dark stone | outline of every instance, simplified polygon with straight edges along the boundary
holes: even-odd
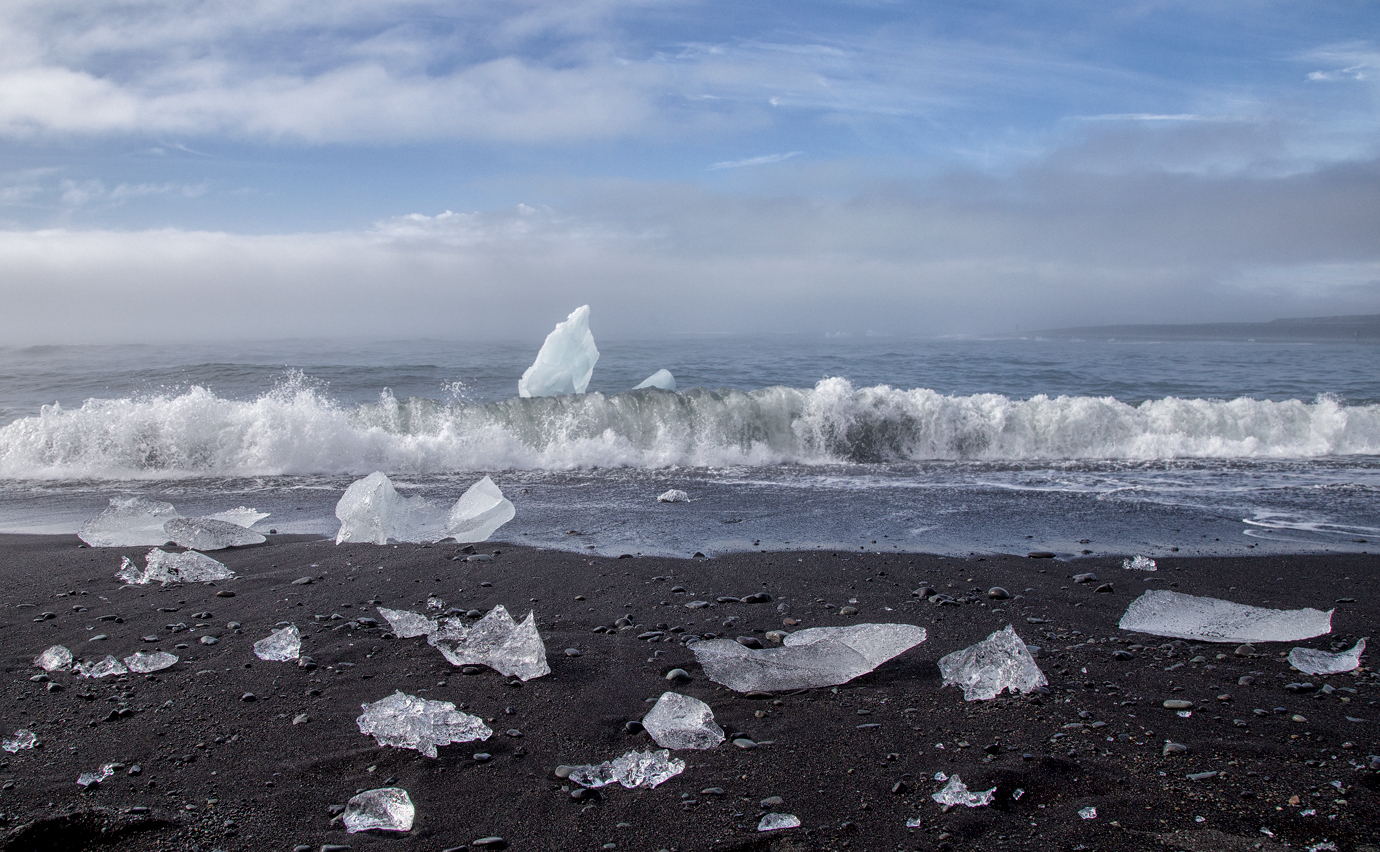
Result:
[[[1028,558],[1037,559],[1052,559],[1056,557],[1055,553],[1047,551],[1032,551],[1027,554]]]

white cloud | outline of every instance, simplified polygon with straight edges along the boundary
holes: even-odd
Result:
[[[789,152],[766,155],[739,160],[717,162],[709,166],[708,170],[732,169],[777,163],[804,154],[800,151]]]

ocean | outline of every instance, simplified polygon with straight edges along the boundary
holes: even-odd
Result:
[[[1141,342],[782,335],[770,337],[686,336],[644,341],[596,339],[602,354],[585,396],[518,399],[517,382],[542,342],[454,341],[337,342],[290,341],[187,345],[0,347],[0,532],[71,533],[115,498],[141,496],[171,502],[186,516],[248,506],[271,513],[255,529],[334,535],[334,504],[351,481],[381,469],[402,492],[448,503],[488,473],[518,508],[494,540],[612,555],[827,548],[969,554],[1051,551],[1061,554],[1278,554],[1374,550],[1380,540],[1380,353],[1376,345],[1263,342]],[[679,391],[628,390],[662,367],[674,373]],[[672,487],[688,492],[690,503],[658,504],[654,497]]]

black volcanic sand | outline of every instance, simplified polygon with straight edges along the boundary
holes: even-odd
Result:
[[[1375,632],[1380,606],[1376,555],[1162,559],[1156,574],[1123,570],[1118,559],[955,558],[873,553],[744,553],[706,560],[610,559],[485,544],[493,562],[454,562],[459,545],[373,547],[275,535],[266,545],[214,553],[240,576],[212,585],[122,587],[113,577],[123,554],[140,561],[147,548],[84,549],[74,537],[1,536],[0,647],[4,647],[3,735],[31,728],[42,745],[0,757],[1,850],[289,850],[341,844],[356,850],[487,848],[474,841],[499,836],[513,850],[804,850],[809,849],[1270,850],[1332,842],[1342,851],[1378,848],[1380,774],[1368,767],[1380,747],[1380,677],[1369,670],[1325,678],[1302,676],[1286,664],[1287,645],[1259,644],[1257,656],[1238,656],[1234,647],[1127,634],[1115,626],[1128,603],[1147,588],[1171,588],[1260,606],[1336,608],[1333,634],[1301,644],[1325,649]],[[709,682],[681,640],[686,633],[761,636],[789,628],[900,621],[925,626],[929,641],[847,685],[753,699]],[[521,685],[487,669],[465,676],[421,639],[392,639],[371,603],[420,611],[431,594],[462,610],[505,605],[518,619],[534,608],[553,672]],[[723,729],[764,744],[676,754],[688,768],[655,790],[610,788],[581,800],[552,771],[559,764],[598,762],[654,745],[646,734],[624,730],[670,687],[708,702]],[[496,732],[488,742],[445,746],[438,759],[376,744],[355,726],[361,705],[398,690],[455,704],[485,718]],[[957,688],[942,688],[936,660],[1009,624],[1042,652],[1039,662],[1051,682],[1048,694],[966,703]],[[89,680],[58,672],[51,692],[30,659],[52,644],[66,644],[80,659],[160,649],[182,656],[164,672]],[[348,834],[333,816],[353,794],[388,785],[407,789],[418,812],[411,832]],[[315,668],[256,659],[250,646],[286,620],[298,625]],[[971,789],[997,788],[993,806],[944,812],[932,799],[935,773],[960,774]],[[801,828],[759,834],[757,822],[766,810],[799,815]],[[771,602],[689,609],[685,603],[766,591]],[[80,788],[76,777],[113,761],[126,766],[99,786]],[[924,582],[960,601],[938,607],[911,595]],[[1189,719],[1161,707],[1171,697],[1195,702]],[[694,678],[677,686],[663,678],[675,666]],[[1166,739],[1188,746],[1186,754],[1162,755]],[[1305,681],[1335,689],[1298,692],[1286,686]],[[991,586],[1005,587],[1015,599],[989,600]],[[633,627],[595,633],[627,615]],[[1075,583],[1082,572],[1097,573],[1098,583]]]

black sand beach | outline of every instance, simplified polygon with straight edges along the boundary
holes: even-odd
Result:
[[[1148,588],[1168,588],[1260,606],[1336,608],[1332,634],[1299,644],[1325,649],[1373,633],[1380,616],[1380,558],[1374,555],[1161,559],[1156,573],[1123,570],[1118,556],[1069,562],[1015,556],[961,559],[871,552],[742,553],[713,559],[601,558],[486,543],[492,562],[455,562],[459,545],[339,546],[313,538],[274,536],[265,545],[213,553],[240,576],[211,585],[123,587],[113,576],[125,554],[141,563],[147,548],[83,548],[75,537],[4,536],[0,538],[0,647],[4,648],[3,734],[32,729],[40,747],[0,755],[0,850],[427,850],[497,848],[520,850],[798,850],[829,849],[1198,850],[1380,847],[1380,707],[1380,679],[1371,669],[1324,678],[1299,674],[1282,657],[1292,645],[1262,644],[1245,657],[1235,647],[1124,633],[1115,626],[1128,603]],[[906,622],[927,628],[929,640],[869,674],[839,687],[750,699],[707,680],[681,640],[686,633],[763,637],[767,631],[867,622]],[[466,676],[421,639],[389,638],[375,605],[422,611],[430,594],[463,611],[503,604],[519,619],[533,608],[553,672],[523,684],[487,669]],[[625,729],[667,688],[708,701],[723,729],[760,745],[678,753],[687,770],[653,790],[608,788],[581,798],[552,771],[559,764],[595,763],[654,745],[647,734]],[[355,727],[360,706],[398,691],[453,703],[490,721],[491,740],[443,747],[438,758],[376,744]],[[942,688],[936,660],[1009,624],[1040,653],[1049,693],[966,703],[957,688]],[[159,649],[180,655],[180,663],[156,674],[87,679],[56,671],[48,682],[29,661],[56,643],[85,659]],[[348,834],[334,815],[359,790],[405,787],[418,811],[411,832]],[[250,647],[286,620],[297,624],[315,668],[258,660]],[[972,790],[997,789],[993,806],[944,812],[931,798],[937,773],[959,774]],[[765,811],[796,814],[802,827],[763,834],[755,829]],[[103,783],[83,789],[75,779],[110,762],[124,765]],[[911,594],[926,583],[959,601],[939,607]],[[1161,705],[1167,698],[1194,702],[1188,719]],[[766,591],[773,600],[756,604],[718,601]],[[694,678],[676,685],[663,676],[677,666]],[[1185,753],[1164,755],[1165,740],[1188,746]],[[993,585],[1010,591],[1008,601],[988,598]],[[626,616],[633,626],[596,633]]]

